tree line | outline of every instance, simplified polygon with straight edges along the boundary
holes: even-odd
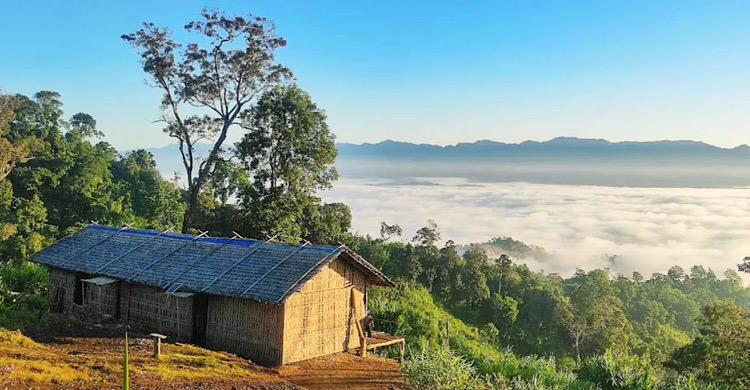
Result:
[[[557,367],[577,371],[594,366],[641,365],[655,380],[671,373],[690,376],[716,384],[742,387],[750,385],[750,378],[746,374],[750,368],[750,289],[745,286],[737,270],[727,269],[720,278],[712,269],[697,265],[687,270],[675,265],[665,273],[654,273],[648,279],[636,271],[631,275],[612,274],[608,269],[578,270],[570,277],[534,271],[504,253],[490,259],[481,244],[470,245],[462,254],[451,240],[439,246],[440,234],[437,225],[431,221],[411,238],[401,239],[401,227],[383,223],[380,237],[352,236],[349,245],[404,286],[396,292],[378,291],[374,312],[383,319],[386,329],[412,337],[409,344],[431,349],[440,346],[443,338],[441,324],[428,317],[454,317],[477,331],[461,330],[462,336],[454,335],[451,340],[459,354],[470,358],[481,372],[488,374],[503,370],[504,350],[511,350],[515,356],[541,356],[553,359]],[[487,351],[481,345],[494,348],[496,352]],[[465,344],[474,337],[476,345]],[[450,325],[454,329],[464,329],[460,326]]]

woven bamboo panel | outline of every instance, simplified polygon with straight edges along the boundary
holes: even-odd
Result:
[[[366,286],[364,274],[349,264],[336,259],[310,280],[296,293],[287,300],[284,309],[284,347],[283,360],[284,364],[343,351],[361,346],[355,322],[360,321],[365,314],[364,295]],[[352,289],[355,297],[354,301],[357,306],[356,317],[351,298]]]
[[[67,311],[73,308],[76,277],[75,273],[62,270],[58,268],[50,267],[49,272],[48,298],[53,310],[58,311]]]
[[[209,296],[206,342],[206,346],[211,349],[229,351],[260,364],[273,365],[281,363],[281,343],[283,328],[283,307],[279,305],[273,305],[247,299],[217,296]]]
[[[105,285],[97,285],[89,283],[83,283],[83,302],[84,306],[92,307],[100,313],[110,315],[114,317],[117,313],[117,297],[119,290],[119,281]]]
[[[120,282],[120,318],[127,322],[132,327],[148,332],[156,332],[166,335],[172,340],[176,340],[188,342],[192,341],[193,329],[193,297],[179,297],[166,293],[161,289],[132,283]]]

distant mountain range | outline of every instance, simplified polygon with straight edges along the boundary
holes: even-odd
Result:
[[[519,143],[507,143],[484,140],[471,143],[460,143],[455,145],[445,146],[399,142],[389,140],[373,144],[369,143],[361,144],[338,143],[339,157],[343,159],[380,158],[413,160],[432,159],[454,159],[465,160],[519,158],[524,159],[530,158],[535,159],[577,158],[599,157],[649,159],[674,158],[685,159],[718,158],[750,158],[750,146],[744,145],[729,149],[715,146],[703,142],[689,141],[618,142],[612,142],[601,139],[585,139],[569,137],[558,137],[545,142],[527,141]]]
[[[505,143],[486,140],[447,146],[388,141],[361,144],[337,143],[339,154],[336,163],[341,177],[363,179],[399,179],[398,183],[413,183],[402,178],[430,177],[461,178],[482,182],[524,182],[554,184],[644,187],[750,187],[750,146],[743,145],[732,148],[723,148],[696,141],[613,142],[600,139],[584,139],[568,137],[559,137],[545,142],[529,141],[518,143]],[[146,149],[153,154],[163,175],[170,178],[175,172],[184,173],[177,145],[172,144],[164,147]],[[196,155],[206,156],[210,148],[208,144],[197,144]]]

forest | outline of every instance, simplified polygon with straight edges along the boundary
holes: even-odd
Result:
[[[335,139],[326,122],[326,113],[294,81],[291,71],[274,61],[273,50],[286,44],[265,18],[228,17],[220,12],[204,11],[201,20],[187,24],[186,30],[202,35],[208,43],[180,45],[163,29],[147,23],[141,30],[122,38],[135,48],[145,74],[164,95],[161,106],[165,133],[178,142],[185,169],[181,177],[162,178],[152,155],[141,149],[122,154],[105,141],[105,132],[89,113],[64,114],[62,95],[44,90],[31,96],[2,92],[0,98],[0,326],[33,334],[44,331],[42,318],[49,312],[45,296],[47,271],[26,261],[31,254],[91,223],[196,233],[202,230],[213,236],[232,236],[234,232],[246,237],[337,245],[346,244],[399,283],[397,290],[374,290],[370,307],[378,328],[407,338],[409,349],[401,370],[415,388],[580,389],[750,389],[750,292],[738,273],[750,270],[750,259],[736,269],[716,270],[697,264],[688,270],[676,266],[653,275],[614,275],[608,269],[578,270],[571,276],[532,271],[516,257],[521,250],[545,251],[505,237],[492,240],[498,250],[486,251],[487,243],[460,246],[442,235],[432,220],[411,236],[395,224],[382,223],[380,237],[362,236],[351,230],[352,213],[344,203],[323,203],[316,193],[335,184]],[[212,144],[210,155],[199,157],[192,154],[198,141]],[[182,106],[202,107],[201,113],[183,117]],[[228,132],[239,131],[239,142],[226,142]],[[236,39],[241,47],[225,46]]]

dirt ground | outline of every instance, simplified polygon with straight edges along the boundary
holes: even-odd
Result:
[[[341,353],[271,369],[262,367],[227,353],[210,351],[189,345],[164,344],[160,360],[152,359],[152,340],[135,336],[129,343],[131,389],[160,390],[309,390],[332,389],[394,390],[405,388],[396,361],[374,357],[363,358],[349,353]],[[42,343],[34,341],[16,332],[0,330],[0,390],[41,389],[107,390],[121,389],[124,342],[123,338],[91,337],[69,337]]]
[[[308,360],[276,368],[281,378],[310,390],[337,390],[350,389],[373,390],[388,390],[405,389],[404,380],[398,370],[399,366],[397,361],[371,356],[364,358],[348,353],[340,353],[334,355]]]
[[[38,343],[17,333],[1,330],[0,335],[0,389],[53,389],[100,390],[122,388],[122,366],[125,341],[121,338],[65,338],[54,342]],[[159,361],[152,358],[152,341],[144,338],[134,338],[129,341],[130,379],[131,389],[165,390],[187,389],[218,390],[296,390],[301,388],[280,378],[276,372],[256,365],[248,361],[226,353],[210,351],[188,345],[164,344]]]

